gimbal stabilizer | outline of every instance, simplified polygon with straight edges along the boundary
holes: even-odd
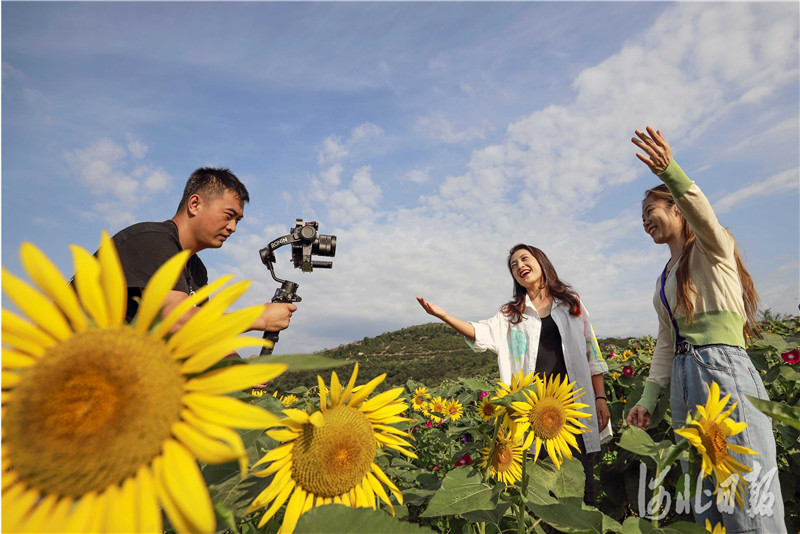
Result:
[[[262,262],[267,266],[273,279],[282,284],[271,299],[272,303],[284,303],[299,302],[303,299],[296,294],[299,284],[289,281],[280,279],[275,275],[273,265],[276,261],[274,251],[284,245],[291,244],[292,248],[292,262],[295,268],[299,268],[304,272],[311,272],[315,268],[332,268],[334,262],[313,260],[311,255],[316,254],[323,256],[334,257],[336,248],[336,236],[318,234],[318,223],[315,221],[304,223],[302,219],[297,219],[295,226],[289,234],[274,240],[265,247],[259,251]],[[273,342],[271,347],[262,347],[261,356],[271,354],[275,344],[279,337],[279,332],[264,332],[263,339]]]

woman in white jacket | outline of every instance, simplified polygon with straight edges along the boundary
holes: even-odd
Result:
[[[521,370],[526,375],[532,371],[544,377],[564,374],[586,392],[585,402],[592,417],[585,423],[592,432],[582,434],[578,441],[581,450],[577,456],[583,464],[586,475],[586,489],[584,500],[591,505],[594,501],[593,453],[600,451],[600,434],[608,425],[610,415],[605,395],[603,374],[609,370],[602,356],[585,307],[571,287],[560,280],[555,269],[543,251],[530,245],[519,244],[510,249],[507,264],[514,281],[514,297],[491,318],[477,322],[468,322],[450,315],[439,306],[419,297],[417,299],[426,312],[440,319],[466,337],[474,351],[483,352],[488,349],[497,354],[501,381],[509,385],[512,375]]]

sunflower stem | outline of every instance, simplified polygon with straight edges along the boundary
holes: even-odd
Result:
[[[495,448],[496,441],[500,426],[500,418],[495,416],[495,422],[493,434],[491,439],[491,443],[489,453],[487,459],[487,463],[485,473],[484,471],[483,483],[486,483],[488,481],[489,473],[491,468],[493,456]]]
[[[518,531],[519,534],[523,534],[526,532],[524,518],[527,483],[527,473],[526,468],[527,450],[523,449],[522,454],[522,472],[520,484],[520,500],[519,507],[517,511]]]

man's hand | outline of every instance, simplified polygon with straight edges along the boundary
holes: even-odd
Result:
[[[666,140],[661,134],[661,130],[655,131],[652,127],[648,126],[646,128],[648,135],[640,130],[634,130],[639,139],[635,137],[631,139],[633,143],[647,154],[647,156],[637,152],[636,156],[649,167],[654,174],[660,174],[664,172],[672,159],[671,154],[671,150]]]
[[[649,411],[641,405],[636,405],[630,411],[627,418],[627,424],[630,426],[636,426],[644,430],[649,426],[651,417]]]
[[[291,303],[268,303],[264,305],[264,309],[259,317],[249,329],[254,330],[275,332],[288,328],[293,312],[297,310],[297,306]]]

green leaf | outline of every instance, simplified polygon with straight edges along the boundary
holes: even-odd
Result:
[[[585,478],[582,464],[577,459],[567,460],[562,464],[561,469],[557,469],[547,456],[543,459],[541,454],[537,462],[529,461],[525,467],[529,475],[527,493],[527,498],[533,503],[543,505],[551,504],[560,499],[575,497],[582,498],[584,494]]]
[[[794,428],[800,429],[800,405],[792,407],[785,404],[773,401],[769,401],[746,395],[749,401],[760,411],[778,421]]]
[[[662,527],[657,527],[648,521],[638,517],[628,517],[624,522],[622,526],[622,534],[707,534],[706,528],[692,522],[679,521]]]
[[[495,489],[482,482],[481,474],[470,467],[453,468],[445,477],[440,488],[431,500],[428,507],[420,517],[431,517],[460,514],[477,510],[494,510],[497,501]]]
[[[676,447],[670,440],[664,440],[657,443],[653,440],[647,432],[637,427],[629,427],[623,431],[618,443],[620,447],[636,454],[649,457],[659,461],[663,460]]]
[[[415,523],[403,522],[382,511],[365,508],[352,508],[337,504],[331,504],[320,507],[315,507],[301,516],[294,531],[297,534],[325,532],[327,534],[362,534],[366,532],[379,532],[383,534],[419,534],[434,533],[431,529]]]
[[[536,516],[557,529],[561,532],[572,533],[580,533],[603,534],[603,515],[600,511],[585,510],[580,507],[559,503],[544,505],[529,503],[528,508],[532,510]]]
[[[764,348],[771,347],[775,349],[779,352],[784,352],[788,348],[788,344],[780,335],[772,333],[763,333],[760,339],[756,337],[752,339],[752,347]]]
[[[288,365],[287,371],[298,371],[328,369],[353,364],[353,361],[339,360],[325,357],[318,354],[293,354],[291,355],[273,355],[254,358],[248,361],[252,363],[284,363]]]
[[[510,506],[510,503],[501,503],[493,510],[478,510],[462,514],[462,517],[470,521],[475,522],[490,523],[495,525],[499,528],[501,520]]]

